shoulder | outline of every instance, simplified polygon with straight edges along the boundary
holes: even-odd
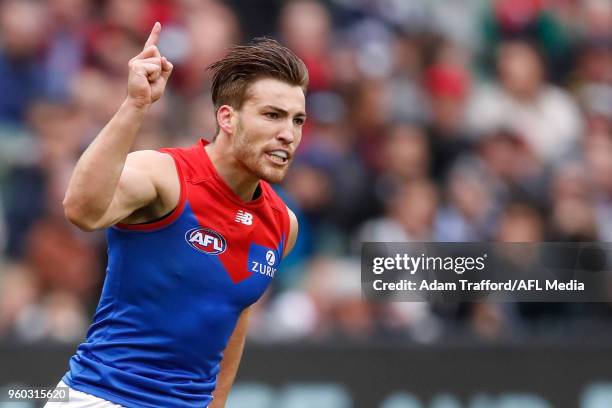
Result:
[[[298,221],[296,215],[287,205],[286,209],[289,217],[289,235],[287,240],[287,244],[284,252],[283,257],[287,256],[291,251],[295,245],[297,239],[299,227]]]
[[[172,158],[169,154],[153,150],[142,150],[129,153],[126,160],[126,166],[137,168],[143,170],[157,170],[161,172],[166,171],[169,166],[174,167],[174,162]]]
[[[181,187],[180,171],[172,155],[164,152],[149,150],[133,151],[127,156],[125,167],[130,171],[144,173],[154,186],[156,190],[164,211],[177,205],[179,199]]]
[[[299,224],[296,216],[294,212],[288,207],[286,207],[288,213],[290,224],[290,235],[293,234],[297,237],[298,228]]]
[[[177,179],[177,171],[174,159],[170,154],[152,150],[132,151],[127,157],[125,167],[133,171],[137,171],[145,173],[154,184],[159,185],[167,183]]]

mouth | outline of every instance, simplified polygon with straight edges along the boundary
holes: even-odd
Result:
[[[291,156],[286,150],[274,150],[272,151],[266,152],[266,156],[273,162],[280,165],[284,165],[288,163]]]

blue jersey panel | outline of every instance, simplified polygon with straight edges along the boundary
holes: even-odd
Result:
[[[111,227],[108,231],[108,268],[100,301],[86,340],[70,360],[70,370],[63,378],[66,383],[78,390],[130,407],[203,408],[211,401],[222,354],[242,310],[258,299],[267,287],[280,261],[279,249],[252,246],[249,260],[252,277],[239,283],[233,283],[217,256],[197,250],[187,242],[185,236],[189,231],[200,226],[188,203],[183,212],[173,223],[159,231],[126,231]]]

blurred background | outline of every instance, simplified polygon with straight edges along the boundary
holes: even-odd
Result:
[[[176,66],[163,98],[151,108],[134,150],[187,145],[213,136],[215,125],[206,66],[224,55],[229,45],[268,35],[286,44],[304,60],[309,70],[308,119],[297,158],[279,191],[300,219],[300,235],[295,249],[252,315],[247,351],[230,406],[260,408],[330,408],[359,407],[409,408],[514,407],[612,407],[612,303],[488,303],[444,304],[368,302],[361,297],[359,253],[361,241],[484,241],[517,242],[612,241],[612,0],[232,0],[0,0],[0,383],[54,385],[67,368],[67,360],[84,337],[98,300],[106,263],[105,232],[83,233],[65,221],[61,202],[72,170],[80,154],[112,116],[126,94],[127,61],[138,53],[155,20],[163,24],[159,49]]]

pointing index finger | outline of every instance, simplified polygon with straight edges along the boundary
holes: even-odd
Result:
[[[153,27],[151,32],[143,48],[143,50],[150,46],[155,45],[157,45],[158,39],[159,41],[159,36],[161,29],[161,24],[158,22],[156,22]]]

